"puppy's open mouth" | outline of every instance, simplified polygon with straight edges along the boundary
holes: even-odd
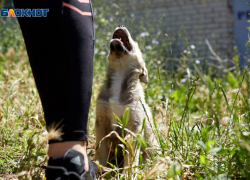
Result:
[[[129,42],[129,39],[127,34],[123,28],[120,28],[116,30],[113,35],[112,39],[110,43],[110,47],[111,51],[122,51],[127,53],[132,50],[131,46]]]

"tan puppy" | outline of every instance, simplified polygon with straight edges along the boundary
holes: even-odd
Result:
[[[126,106],[130,109],[128,122],[126,128],[135,133],[140,132],[142,128],[143,119],[146,118],[145,130],[146,132],[144,136],[149,146],[154,147],[158,146],[153,130],[154,125],[153,125],[151,113],[144,99],[144,94],[142,86],[139,82],[148,83],[148,73],[140,50],[137,43],[132,38],[125,26],[120,26],[115,29],[110,45],[110,53],[108,56],[109,63],[107,69],[106,80],[97,99],[96,110],[95,135],[96,135],[96,146],[98,145],[102,138],[109,134],[110,132],[115,131],[121,135],[121,128],[114,125],[118,124],[118,123],[113,114],[114,112],[121,120]],[[105,139],[97,149],[95,159],[99,161],[103,166],[112,158],[108,153],[114,154],[116,148],[118,144],[122,144],[115,135]],[[124,164],[125,167],[132,162],[131,154],[126,153]],[[134,163],[137,165],[139,161],[139,152],[134,152],[135,158]],[[152,155],[152,152],[146,152],[143,150],[143,158],[145,161],[147,154]],[[124,158],[120,148],[117,156]],[[128,132],[125,131],[125,137],[130,136]],[[122,163],[123,159],[119,162]]]

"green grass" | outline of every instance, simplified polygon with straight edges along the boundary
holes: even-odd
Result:
[[[160,149],[155,150],[158,154],[146,163],[130,169],[125,175],[118,173],[116,164],[110,165],[113,167],[112,172],[104,174],[104,179],[208,179],[250,179],[250,105],[250,79],[249,66],[241,70],[238,65],[239,59],[236,49],[230,60],[236,68],[233,72],[228,71],[227,63],[218,64],[218,68],[207,66],[206,60],[202,61],[195,50],[191,50],[187,40],[187,53],[178,58],[172,58],[171,36],[164,36],[168,33],[161,30],[159,24],[159,32],[155,34],[154,29],[148,25],[133,27],[133,20],[124,19],[118,24],[125,24],[130,31],[139,32],[134,37],[138,42],[143,52],[149,74],[149,84],[144,86],[146,99],[153,113],[154,123],[158,130],[156,133],[160,143]],[[31,71],[21,34],[15,21],[14,26],[7,29],[4,24],[0,24],[0,154],[0,174],[20,174],[19,178],[44,179],[44,172],[40,167],[46,164],[46,153],[47,147],[45,125],[41,104]],[[109,51],[109,40],[114,29],[117,25],[112,5],[108,6],[101,6],[99,1],[94,1],[94,7],[100,4],[95,17],[96,23],[96,40],[93,92],[89,118],[89,127],[90,155],[94,153],[93,145],[95,141],[94,133],[95,107],[97,95],[104,80],[107,63],[106,56]],[[138,133],[138,146],[145,146],[145,142]],[[141,37],[139,33],[148,31],[148,36]],[[158,44],[152,44],[152,39],[161,39]],[[123,124],[124,120],[120,120],[122,129],[126,130]],[[128,140],[126,146],[130,147],[132,142]],[[150,50],[145,49],[147,45],[151,46]],[[194,63],[199,58],[201,63]],[[121,16],[123,12],[118,10]],[[9,23],[8,18],[5,23]],[[3,23],[1,18],[0,23]]]

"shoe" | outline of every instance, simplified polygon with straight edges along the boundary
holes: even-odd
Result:
[[[75,150],[71,149],[66,152],[64,156],[58,157],[54,157],[50,158],[48,162],[48,166],[46,167],[45,174],[47,180],[94,180],[96,179],[94,167],[89,157],[88,156],[89,166],[89,171],[85,171],[84,169],[85,165],[84,160],[84,156],[79,152]]]

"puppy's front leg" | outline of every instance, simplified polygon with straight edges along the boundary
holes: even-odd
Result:
[[[96,149],[95,156],[95,160],[99,160],[99,162],[100,164],[105,166],[107,162],[108,154],[107,139],[104,139],[100,145],[99,144],[103,137],[104,137],[108,134],[106,134],[106,130],[104,129],[103,125],[99,123],[99,119],[97,119],[95,125],[95,129],[96,143],[96,147],[100,147]]]

